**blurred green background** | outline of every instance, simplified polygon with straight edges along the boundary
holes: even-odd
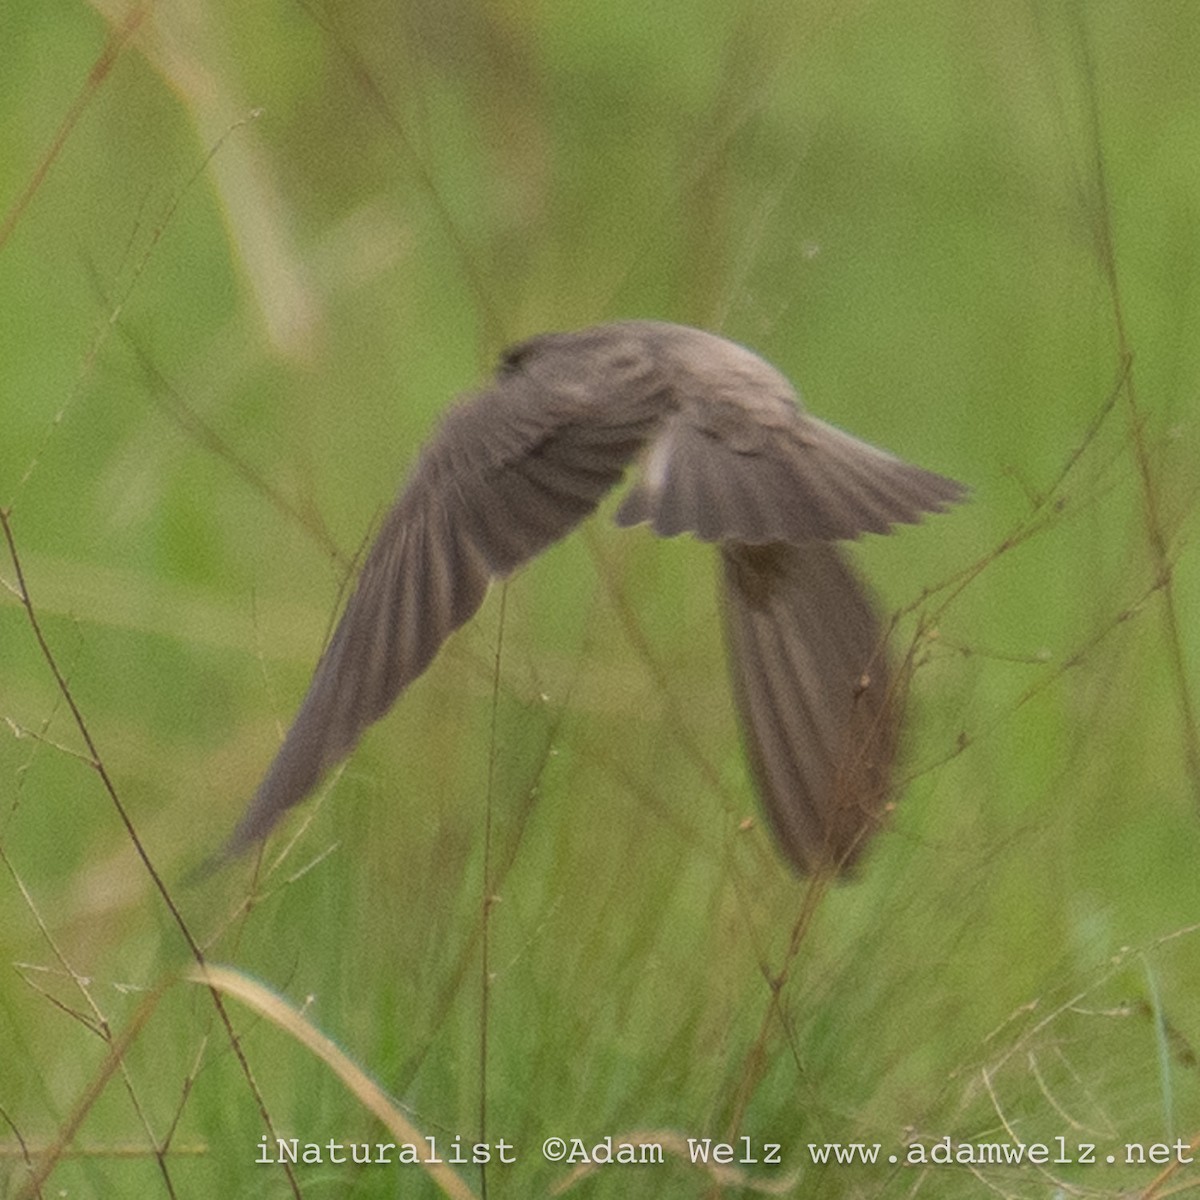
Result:
[[[1196,686],[1196,525],[1200,24],[1187,4],[473,3],[9,3],[0,15],[0,495],[41,629],[140,839],[204,952],[275,987],[394,1094],[423,1131],[514,1143],[518,1163],[462,1175],[476,1195],[547,1196],[570,1176],[539,1153],[549,1135],[593,1141],[638,1130],[782,1144],[783,1163],[716,1178],[670,1156],[662,1167],[603,1167],[566,1194],[681,1197],[1115,1194],[1149,1187],[1160,1167],[1123,1165],[1125,1143],[1190,1141],[1200,1129],[1200,786],[1188,689]],[[196,886],[182,879],[232,828],[297,706],[359,549],[439,415],[517,337],[629,315],[702,324],[751,345],[790,375],[819,416],[975,488],[969,506],[853,551],[916,661],[898,811],[853,882],[816,895],[786,870],[759,824],[727,694],[710,551],[594,520],[499,591],[323,791],[274,838],[258,875],[244,862]],[[282,1170],[253,1164],[264,1123],[207,993],[174,979],[190,956],[95,769],[21,604],[8,548],[0,560],[0,1195],[16,1195],[74,1112],[82,1118],[43,1195],[288,1196]],[[312,1142],[391,1140],[310,1052],[230,1000],[244,1053],[278,1132]],[[947,1136],[957,1142],[1095,1142],[1102,1165],[908,1167],[884,1161]],[[298,1167],[307,1197],[434,1195],[418,1168]],[[814,1166],[808,1144],[880,1142],[879,1166]],[[110,1079],[105,1056],[145,1016]],[[481,966],[484,895],[490,904],[486,1001]]]

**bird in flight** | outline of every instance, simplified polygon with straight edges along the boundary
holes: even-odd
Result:
[[[618,526],[646,523],[663,538],[687,533],[718,548],[731,687],[753,780],[778,847],[799,873],[848,871],[883,818],[898,738],[899,708],[890,686],[880,621],[836,543],[940,511],[966,496],[964,485],[895,458],[805,413],[789,380],[750,350],[712,333],[660,321],[624,321],[571,332],[538,335],[505,351],[490,386],[449,410],[382,525],[287,737],[217,861],[229,860],[265,836],[287,809],[300,802],[430,663],[445,640],[480,608],[491,580],[505,578],[582,522],[638,458],[641,472],[615,513]]]

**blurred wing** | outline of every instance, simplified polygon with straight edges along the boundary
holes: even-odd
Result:
[[[298,803],[427,667],[446,638],[479,609],[492,577],[504,576],[560,538],[587,516],[621,475],[658,420],[653,394],[632,384],[596,404],[590,396],[547,386],[529,375],[512,372],[471,401],[452,410],[420,458],[413,477],[387,517],[366,560],[355,591],[318,666],[297,717],[245,815],[219,857],[232,857],[266,834],[286,808]]]
[[[748,760],[765,812],[781,850],[800,872],[849,869],[883,820],[899,726],[897,699],[889,693],[889,679],[880,628],[865,593],[834,545],[817,541],[805,546],[722,546],[724,604],[730,673]]]
[[[641,477],[618,510],[617,523],[628,526],[646,521],[663,537],[689,531],[706,541],[733,540],[755,544],[855,538],[865,532],[884,533],[895,523],[917,523],[925,512],[940,511],[965,497],[967,489],[959,483],[912,465],[799,411],[771,414],[772,420],[747,421],[735,405],[728,402],[685,405],[664,424],[648,455]]]

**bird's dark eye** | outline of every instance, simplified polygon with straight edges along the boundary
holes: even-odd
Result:
[[[512,373],[520,369],[532,357],[533,347],[532,342],[526,341],[507,348],[503,351],[500,358],[499,371],[502,374]]]

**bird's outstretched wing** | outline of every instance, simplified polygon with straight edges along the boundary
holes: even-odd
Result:
[[[800,872],[849,870],[884,818],[900,725],[900,696],[892,693],[883,634],[869,598],[833,542],[914,522],[965,497],[962,484],[911,465],[799,410],[790,384],[773,367],[733,343],[682,332],[673,340],[665,329],[659,336],[686,349],[675,364],[677,395],[644,460],[641,474],[619,507],[616,520],[623,526],[646,522],[661,536],[689,533],[720,546],[728,663],[744,744],[760,799],[781,850]]]
[[[835,544],[812,542],[802,546],[725,544],[722,548],[723,594],[729,669],[747,757],[767,818],[782,851],[799,871],[848,871],[883,819],[899,728],[900,698],[892,693],[882,632],[866,594]]]
[[[510,350],[492,387],[451,411],[423,452],[410,480],[384,521],[365,562],[355,590],[318,665],[303,704],[246,813],[216,860],[227,860],[266,834],[285,810],[305,797],[326,771],[354,747],[363,733],[427,667],[446,638],[479,610],[491,579],[507,575],[578,525],[618,479],[660,420],[662,399],[653,363],[633,345],[595,352],[594,373],[562,375],[557,355],[542,356],[539,339]]]

